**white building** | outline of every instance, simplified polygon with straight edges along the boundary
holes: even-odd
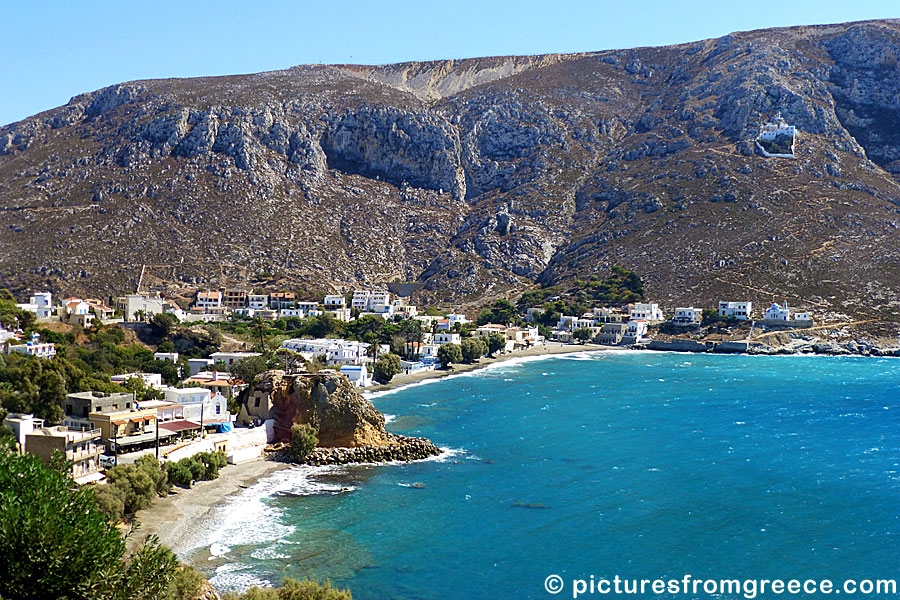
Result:
[[[211,359],[197,358],[192,358],[187,360],[188,364],[190,373],[192,376],[198,373],[207,369],[213,365],[215,361]]]
[[[635,303],[631,308],[629,316],[631,320],[644,320],[653,323],[665,320],[664,314],[656,303]]]
[[[42,292],[34,294],[30,298],[29,303],[25,304],[16,304],[19,309],[34,313],[39,318],[46,318],[51,316],[53,312],[52,301],[52,296],[51,292]]]
[[[326,309],[326,310],[339,309],[347,308],[346,298],[342,295],[335,295],[325,295],[323,303]]]
[[[449,343],[460,344],[461,342],[461,334],[447,331],[442,331],[434,334],[433,339],[433,344],[437,345],[441,345]]]
[[[27,435],[44,426],[44,421],[41,419],[35,419],[33,415],[20,413],[9,413],[6,417],[3,423],[11,429],[20,448],[25,448]]]
[[[247,298],[248,300],[248,308],[255,310],[262,310],[268,308],[269,298],[268,294],[248,294]]]
[[[457,323],[461,326],[466,324],[470,322],[464,314],[451,313],[447,315],[447,319],[449,324],[449,328],[452,330]]]
[[[196,306],[201,309],[218,308],[223,307],[222,300],[223,296],[221,291],[202,291],[197,293]]]
[[[355,290],[351,302],[351,308],[357,309],[362,312],[368,312],[369,300],[371,293],[369,290]]]
[[[691,307],[680,307],[675,309],[675,313],[672,322],[674,325],[685,326],[698,325],[702,320],[702,309]]]
[[[718,313],[720,317],[733,318],[740,320],[746,320],[750,319],[752,310],[752,302],[743,302],[721,301],[718,304]]]
[[[345,308],[334,307],[336,308],[330,308],[326,307],[325,313],[330,315],[337,320],[345,322],[350,322],[352,319],[352,309],[344,307]]]
[[[355,387],[368,387],[372,382],[365,365],[343,365],[340,369],[340,373],[346,376]]]
[[[14,352],[31,356],[35,356],[39,358],[51,358],[56,355],[55,343],[42,343],[34,341],[30,341],[23,344],[11,345],[7,348],[9,353]]]
[[[167,360],[176,363],[178,362],[179,354],[176,352],[167,353],[165,352],[155,352],[154,355],[154,359],[159,360]]]
[[[279,317],[282,318],[294,317],[299,318],[303,318],[306,316],[306,312],[304,309],[296,308],[288,308],[279,310]]]
[[[807,323],[811,322],[810,316],[808,312],[800,312],[792,313],[785,301],[780,307],[777,303],[773,303],[764,313],[764,320],[768,322],[782,322],[790,324],[800,322]]]
[[[163,389],[162,375],[157,373],[129,373],[127,374],[114,375],[109,378],[112,383],[123,384],[131,379],[139,379],[144,382],[144,386],[156,389]]]
[[[161,314],[165,312],[165,302],[159,295],[143,294],[130,294],[124,297],[116,299],[116,308],[123,314],[125,321],[134,321],[136,312],[142,311],[146,319],[155,314]]]
[[[164,389],[165,401],[184,405],[184,419],[200,423],[202,417],[202,425],[205,426],[231,422],[231,417],[227,407],[227,399],[220,394],[212,394],[208,389],[200,387],[182,388],[175,388],[169,387]]]
[[[296,338],[283,341],[282,347],[301,353],[309,354],[315,356],[324,356],[328,366],[343,365],[360,365],[372,360],[368,356],[369,344],[357,341],[338,339],[304,339]]]
[[[625,333],[622,339],[622,342],[628,344],[634,344],[642,342],[645,335],[646,335],[649,323],[644,320],[632,320],[627,323]]]

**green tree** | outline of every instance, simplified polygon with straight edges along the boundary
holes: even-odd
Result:
[[[470,337],[462,340],[460,347],[463,359],[466,363],[470,363],[474,362],[480,358],[486,353],[487,349],[480,337]]]
[[[315,449],[318,444],[318,430],[314,427],[308,424],[294,424],[291,428],[291,453],[296,459],[301,459],[307,456]]]
[[[148,538],[128,562],[124,560],[125,544],[119,532],[98,508],[93,490],[76,486],[67,476],[49,469],[37,457],[0,451],[0,597],[26,600],[48,598],[98,600],[135,600],[161,597],[174,575],[177,561],[170,551],[160,546],[155,537]]]
[[[333,588],[328,580],[322,584],[309,580],[300,581],[286,578],[281,588],[263,588],[253,587],[239,595],[226,595],[224,600],[352,600],[352,593],[348,590]]]
[[[256,376],[261,373],[267,371],[269,367],[267,359],[262,355],[244,358],[234,363],[231,368],[231,374],[234,378],[239,379],[248,384],[252,384]]]
[[[392,353],[388,353],[379,358],[374,364],[373,371],[373,377],[378,383],[385,384],[389,382],[394,376],[400,373],[402,369],[400,357]]]
[[[67,396],[66,382],[58,371],[49,370],[42,373],[37,382],[39,390],[37,402],[33,408],[34,415],[44,419],[48,425],[55,425],[62,421],[64,413],[62,408]]]
[[[505,325],[512,323],[518,323],[519,319],[518,309],[513,304],[506,300],[496,300],[490,308],[482,311],[477,320],[477,325],[484,325],[490,323]]]
[[[577,328],[573,333],[573,339],[578,341],[585,342],[591,339],[592,333],[590,329],[582,327],[583,328]]]
[[[438,359],[442,367],[443,368],[447,368],[454,364],[460,363],[463,361],[463,357],[460,345],[452,343],[448,343],[440,346],[438,350]]]
[[[486,341],[487,351],[490,356],[492,356],[499,351],[505,349],[507,340],[505,336],[497,332],[493,332],[488,336]]]

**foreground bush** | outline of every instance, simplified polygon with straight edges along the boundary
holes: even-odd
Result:
[[[349,590],[334,589],[327,579],[323,585],[310,580],[299,581],[292,579],[286,579],[281,588],[262,588],[254,587],[239,595],[232,594],[225,596],[225,600],[352,600],[352,596]]]
[[[92,489],[77,487],[65,473],[48,468],[36,457],[29,455],[20,456],[0,449],[0,597],[12,599],[43,599],[126,600],[164,597],[177,567],[176,557],[153,537],[148,538],[127,563],[124,559],[126,545],[119,532],[99,509]]]

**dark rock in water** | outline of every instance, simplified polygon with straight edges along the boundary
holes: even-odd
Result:
[[[512,507],[517,508],[542,509],[549,509],[549,507],[541,503],[530,503],[516,502],[511,505]]]

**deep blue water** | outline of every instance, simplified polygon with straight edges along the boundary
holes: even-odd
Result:
[[[427,437],[455,451],[439,460],[403,465],[314,470],[306,467],[276,473],[228,503],[198,538],[192,560],[224,588],[278,581],[285,576],[324,578],[351,589],[357,600],[383,599],[550,598],[543,588],[544,577],[556,573],[568,582],[563,597],[571,598],[568,579],[590,577],[693,578],[900,578],[900,359],[724,356],[621,352],[556,357],[501,366],[375,397],[375,406],[393,418],[389,430]]]

